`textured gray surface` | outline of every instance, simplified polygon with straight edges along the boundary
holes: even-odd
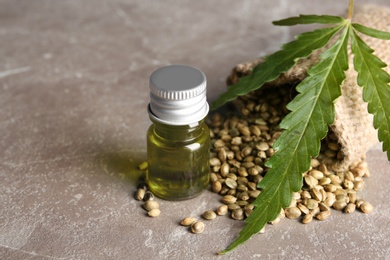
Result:
[[[243,223],[223,216],[212,222],[206,222],[206,231],[197,236],[177,224],[182,217],[199,216],[204,210],[216,208],[221,197],[208,191],[194,199],[182,202],[159,201],[162,209],[162,215],[156,219],[147,218],[141,204],[133,199],[137,179],[140,173],[135,166],[146,158],[145,133],[150,122],[146,110],[148,99],[148,77],[153,70],[160,66],[172,63],[183,63],[199,67],[206,73],[209,85],[209,100],[214,100],[225,87],[224,80],[233,65],[276,50],[280,44],[290,40],[302,27],[290,29],[273,27],[270,21],[301,13],[338,14],[345,12],[348,1],[289,1],[285,0],[253,1],[146,1],[115,0],[61,1],[29,0],[10,1],[0,0],[0,202],[0,259],[217,259],[216,252],[226,247],[238,233]],[[265,234],[256,236],[228,256],[218,258],[235,259],[269,259],[390,258],[390,206],[389,193],[390,167],[383,152],[377,147],[368,153],[368,162],[372,173],[361,195],[375,206],[375,211],[368,215],[357,212],[347,215],[333,211],[331,218],[326,221],[303,225],[297,221],[285,220],[276,226],[269,226]],[[369,2],[390,5],[387,0]]]

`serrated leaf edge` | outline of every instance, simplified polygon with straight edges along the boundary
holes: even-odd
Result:
[[[339,16],[325,15],[317,15],[313,14],[315,15],[301,15],[287,18],[271,22],[275,25],[280,26],[292,26],[300,24],[302,25],[305,24],[315,24],[313,23],[322,24],[335,24],[344,22],[345,20],[344,18]]]
[[[375,73],[370,73],[366,76],[369,76],[376,86],[369,87],[371,86],[362,83],[361,78],[375,67],[369,65],[368,61],[365,57],[371,57],[371,59],[377,59],[376,63],[381,63],[381,66],[378,65],[377,70],[381,71],[383,76],[387,77],[387,82],[383,83],[387,86],[387,94],[390,98],[390,88],[389,84],[390,80],[390,76],[383,68],[387,65],[375,55],[373,54],[373,50],[358,36],[354,30],[352,30],[352,51],[354,55],[354,67],[358,74],[357,82],[359,86],[363,87],[363,99],[368,105],[368,112],[374,116],[374,126],[378,131],[378,138],[383,144],[382,148],[387,154],[388,159],[390,162],[390,115],[386,115],[385,107],[389,107],[382,100],[383,96],[382,98],[378,93],[377,85],[384,82],[379,82],[375,79],[380,76]],[[376,93],[377,100],[382,101],[379,107],[383,107],[384,118],[386,118],[388,123],[386,125],[388,129],[382,129],[381,124],[379,124],[377,119],[379,111],[375,108],[379,105],[366,97],[368,89]],[[364,62],[366,69],[359,69],[360,65],[356,64],[358,58],[361,58]],[[356,51],[363,52],[365,47],[368,50],[365,55],[360,54]],[[362,46],[361,48],[359,45],[359,41]]]

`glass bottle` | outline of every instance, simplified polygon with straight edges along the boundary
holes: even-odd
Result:
[[[159,69],[152,73],[149,84],[150,88],[150,103],[148,107],[149,117],[153,123],[149,128],[147,134],[147,146],[148,168],[146,179],[150,190],[157,196],[169,200],[178,200],[187,199],[198,195],[207,188],[209,181],[209,161],[210,141],[209,130],[204,120],[210,110],[206,100],[206,76],[199,70],[190,66],[180,65],[170,65]]]

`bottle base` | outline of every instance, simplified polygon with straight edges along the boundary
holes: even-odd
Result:
[[[148,185],[150,191],[156,196],[164,200],[177,201],[190,199],[198,196],[204,192],[207,188],[207,186],[200,188],[199,187],[195,189],[190,187],[186,189],[175,189],[171,187],[169,186],[171,185],[160,185],[162,184],[157,185],[153,182],[149,181],[147,181],[147,185]]]

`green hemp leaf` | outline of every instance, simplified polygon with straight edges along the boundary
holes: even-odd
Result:
[[[281,50],[267,57],[264,63],[260,63],[249,76],[242,78],[225,93],[221,95],[214,105],[218,106],[261,87],[266,83],[275,79],[290,68],[301,58],[306,57],[315,50],[329,44],[327,50],[322,53],[319,61],[307,71],[308,75],[297,87],[298,95],[286,106],[291,112],[281,121],[280,126],[284,131],[273,146],[276,152],[266,163],[269,170],[258,186],[262,191],[254,202],[255,208],[251,215],[245,220],[246,224],[237,237],[228,247],[218,254],[225,254],[246,241],[253,235],[257,233],[270,221],[274,220],[279,214],[282,208],[288,207],[292,199],[293,193],[298,191],[302,186],[303,173],[310,168],[310,158],[318,156],[320,149],[320,141],[327,135],[328,127],[334,120],[334,103],[341,94],[341,86],[346,77],[345,72],[348,68],[348,48],[350,39],[354,56],[354,66],[358,74],[358,84],[363,87],[363,100],[368,103],[368,112],[374,115],[374,126],[378,131],[379,140],[383,142],[383,147],[390,161],[390,106],[386,106],[386,102],[390,99],[390,75],[383,69],[386,65],[373,54],[373,50],[367,46],[357,33],[362,33],[372,37],[383,39],[390,39],[390,33],[385,32],[352,23],[350,19],[334,16],[303,15],[274,22],[275,25],[290,25],[315,23],[328,24],[334,24],[334,26],[298,35],[296,40],[283,46]],[[329,43],[330,39],[337,37],[333,44]]]
[[[239,82],[229,87],[225,93],[221,94],[219,98],[212,104],[212,110],[228,102],[233,100],[237,97],[248,93],[261,87],[266,83],[274,80],[279,77],[281,73],[288,71],[299,59],[309,56],[313,50],[324,47],[333,36],[339,32],[343,25],[339,24],[337,26],[319,29],[312,32],[304,33],[297,36],[295,41],[293,41],[282,46],[282,50],[276,52],[265,58],[264,62],[255,67],[253,72],[248,76],[241,78]],[[307,16],[312,20],[315,16]]]
[[[363,87],[363,100],[368,103],[368,112],[374,115],[374,126],[378,131],[378,137],[381,142],[383,142],[383,150],[387,152],[387,156],[390,161],[390,107],[388,103],[390,99],[390,88],[388,84],[390,81],[390,75],[382,69],[387,65],[373,54],[373,50],[360,38],[354,30],[352,30],[352,51],[354,55],[354,69],[358,72],[357,81],[359,86]],[[377,38],[390,40],[390,34],[388,33],[378,31],[365,27],[362,31],[362,25],[354,24],[351,26],[358,31]]]

